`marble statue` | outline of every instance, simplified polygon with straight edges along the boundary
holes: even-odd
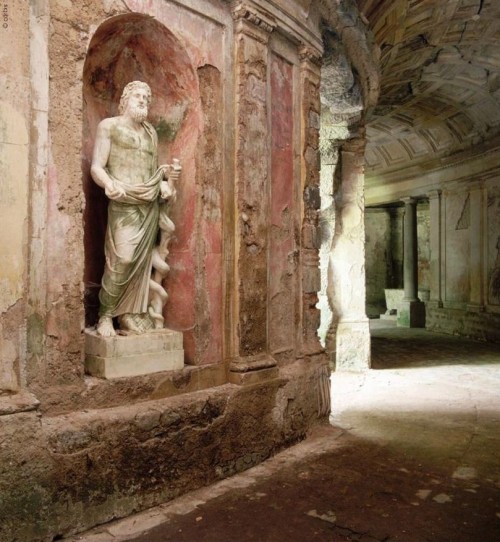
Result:
[[[157,135],[152,125],[146,121],[152,96],[150,86],[138,80],[125,85],[119,107],[119,116],[103,119],[98,126],[91,168],[92,179],[103,188],[108,199],[108,221],[105,242],[105,267],[99,295],[100,306],[97,333],[105,338],[116,335],[112,318],[117,317],[121,333],[142,333],[150,330],[163,328],[162,310],[168,296],[161,282],[170,269],[165,259],[168,254],[168,244],[175,228],[167,213],[169,204],[175,200],[176,193],[175,184],[180,175],[181,168],[178,160],[174,160],[172,165],[157,165]]]

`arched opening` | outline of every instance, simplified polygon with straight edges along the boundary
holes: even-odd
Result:
[[[139,80],[147,82],[152,89],[153,99],[149,113],[149,120],[157,130],[159,164],[171,163],[173,158],[179,158],[183,168],[182,181],[179,185],[176,205],[172,209],[173,224],[182,223],[171,243],[169,259],[171,271],[166,280],[166,288],[170,296],[165,308],[166,324],[169,328],[182,331],[190,327],[189,315],[184,307],[190,304],[181,302],[186,295],[186,289],[192,289],[193,280],[190,281],[190,271],[184,263],[179,263],[187,253],[193,259],[191,241],[193,231],[194,213],[185,213],[186,209],[194,208],[195,195],[194,184],[195,157],[193,151],[201,128],[198,80],[187,52],[173,33],[152,17],[134,13],[110,18],[99,27],[92,38],[84,66],[83,81],[83,141],[82,158],[83,188],[85,196],[84,227],[85,264],[84,274],[86,325],[92,325],[97,321],[99,288],[104,266],[104,240],[107,218],[107,199],[103,191],[91,179],[90,170],[95,132],[99,121],[106,117],[117,115],[120,96],[125,85],[130,81]],[[178,276],[181,267],[183,275],[181,281]]]

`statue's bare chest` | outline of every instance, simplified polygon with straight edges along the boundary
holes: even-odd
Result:
[[[153,154],[153,143],[146,130],[136,131],[124,126],[117,125],[113,129],[111,135],[111,145],[122,149],[128,151],[145,152],[149,154]]]

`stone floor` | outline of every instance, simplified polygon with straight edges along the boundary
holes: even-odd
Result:
[[[417,330],[395,328],[389,323],[372,321],[372,353],[374,370],[361,375],[335,373],[332,377],[332,425],[317,427],[308,439],[257,467],[212,486],[191,493],[163,506],[99,528],[71,539],[90,542],[296,542],[317,541],[500,542],[500,347]]]

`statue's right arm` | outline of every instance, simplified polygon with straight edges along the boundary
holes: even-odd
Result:
[[[96,184],[103,188],[107,196],[111,199],[115,199],[124,194],[124,190],[116,186],[105,170],[109,157],[111,145],[110,131],[112,126],[112,119],[105,119],[99,123],[94,148],[91,169],[91,175]]]

